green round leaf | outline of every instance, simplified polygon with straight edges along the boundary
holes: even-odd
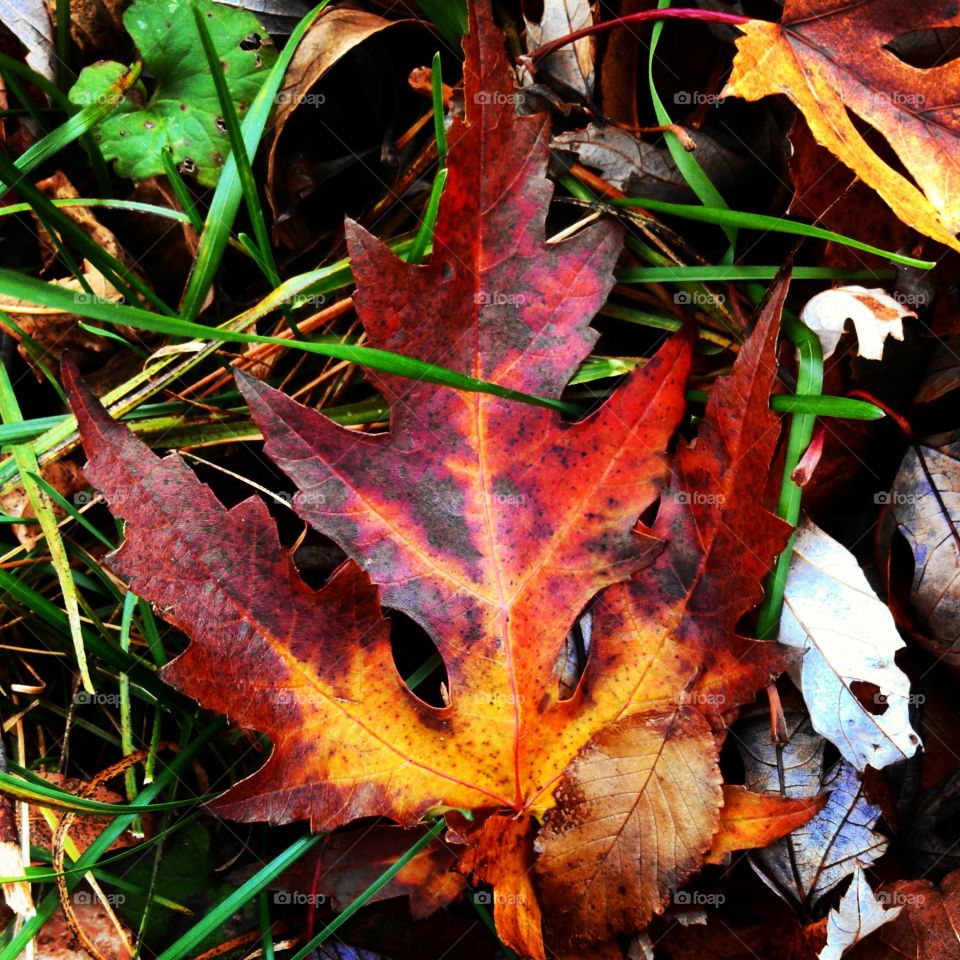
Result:
[[[136,0],[123,16],[125,27],[138,46],[153,93],[140,83],[116,103],[116,110],[93,130],[106,159],[114,161],[117,174],[138,180],[164,172],[160,151],[168,150],[180,168],[206,186],[215,185],[230,147],[218,100],[189,4],[176,0]],[[241,120],[278,55],[268,35],[252,13],[206,0],[198,0],[197,6],[206,17],[238,116]],[[112,61],[85,68],[69,94],[71,101],[85,107],[111,95],[110,86],[122,75],[126,67]]]

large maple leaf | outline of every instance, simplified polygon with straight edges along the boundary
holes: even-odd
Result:
[[[622,875],[624,891],[582,938],[600,939],[661,909],[665,892],[699,865],[718,827],[722,800],[717,753],[725,716],[783,666],[782,650],[735,636],[736,620],[760,598],[759,582],[785,537],[753,488],[773,457],[777,422],[768,411],[782,285],[729,377],[717,385],[696,449],[681,447],[672,497],[663,502],[654,532],[636,523],[670,472],[666,451],[683,411],[691,341],[675,336],[586,419],[568,423],[552,410],[377,374],[375,381],[391,403],[390,431],[376,436],[346,430],[249,377],[240,382],[272,456],[301,488],[294,506],[308,522],[340,544],[351,558],[317,593],[302,582],[262,502],[254,498],[227,511],[175,454],[162,460],[107,414],[67,366],[64,374],[88,455],[87,475],[126,523],[125,542],[111,566],[193,640],[163,677],[204,704],[271,736],[270,761],[214,803],[222,814],[251,821],[309,819],[314,829],[332,829],[358,817],[385,816],[411,826],[429,810],[456,807],[512,815],[487,817],[468,837],[472,872],[518,895],[495,917],[503,937],[527,957],[544,955],[531,865],[536,824],[559,798],[572,798],[600,755],[621,757],[638,800],[617,815],[629,819],[642,807],[658,822],[658,834],[631,829],[654,868]],[[429,264],[406,265],[360,227],[348,224],[358,312],[372,344],[544,397],[557,398],[596,338],[588,323],[608,292],[621,239],[617,226],[602,223],[560,244],[545,241],[547,118],[516,115],[508,65],[486,3],[472,11],[465,72],[466,116],[450,129],[449,175]],[[397,674],[380,602],[417,620],[434,640],[449,674],[449,703],[440,709],[420,701]],[[578,855],[569,831],[578,825],[573,802],[545,822],[539,882],[551,906],[558,902],[559,862],[594,857],[588,843]],[[562,697],[558,670],[566,635],[586,604],[599,595],[589,661],[573,696]],[[683,821],[649,791],[666,782],[705,783],[700,807]],[[610,798],[594,788],[588,804],[590,827],[606,814]],[[685,849],[667,849],[671,835],[682,829]]]
[[[587,419],[570,424],[550,410],[381,375],[375,380],[391,403],[391,430],[383,436],[350,432],[249,377],[240,382],[268,442],[266,450],[302,488],[294,506],[313,526],[335,539],[366,572],[349,565],[315,598],[280,551],[263,507],[252,500],[226,512],[175,457],[161,461],[77,391],[73,400],[90,460],[86,473],[128,525],[115,568],[194,639],[187,652],[164,671],[167,679],[205,704],[271,736],[275,749],[267,765],[216,803],[228,816],[276,821],[307,818],[327,830],[358,817],[383,814],[410,825],[431,807],[545,807],[564,766],[597,730],[628,708],[646,657],[626,639],[605,654],[623,682],[619,695],[561,700],[556,668],[568,629],[597,591],[631,575],[659,550],[659,541],[634,527],[669,470],[665,451],[683,410],[690,343],[676,336]],[[348,224],[357,308],[372,344],[542,396],[557,397],[597,337],[588,322],[610,289],[621,238],[618,226],[603,222],[562,243],[546,243],[548,121],[544,115],[519,116],[501,39],[486,5],[479,4],[466,42],[465,115],[450,130],[449,175],[428,266],[407,265],[359,227]],[[370,577],[387,607],[403,611],[426,627],[443,657],[449,679],[449,706],[438,710],[408,691],[394,666]],[[670,697],[671,677],[659,696]]]

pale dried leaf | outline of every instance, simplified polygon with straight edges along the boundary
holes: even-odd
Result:
[[[910,447],[905,454],[890,491],[882,497],[888,508],[881,528],[880,547],[887,552],[895,529],[906,538],[914,559],[914,570],[910,593],[912,604],[929,638],[928,646],[955,669],[960,669],[960,652],[957,648],[960,637],[960,543],[957,532],[960,527],[960,435],[934,438]]]
[[[838,907],[831,910],[827,922],[827,943],[818,955],[818,960],[839,960],[847,950],[884,924],[896,918],[902,910],[902,906],[887,907],[879,900],[867,881],[862,866],[858,863],[855,868],[853,878]]]
[[[56,75],[52,21],[43,0],[0,0],[0,21],[28,50],[26,60],[28,65],[49,80],[54,80]]]
[[[821,292],[808,301],[801,312],[800,319],[819,336],[822,345],[824,358],[830,357],[835,351],[848,319],[853,322],[858,340],[858,355],[866,359],[881,360],[885,341],[888,336],[903,342],[904,336],[902,320],[908,316],[915,317],[917,313],[879,288],[869,289],[861,286],[849,285]]]
[[[851,552],[806,519],[799,526],[788,573],[779,642],[805,651],[802,662],[791,671],[801,688],[816,731],[830,740],[847,760],[862,771],[868,764],[878,769],[915,754],[920,740],[909,724],[910,680],[895,664],[894,654],[905,645],[898,633],[890,609],[877,598]],[[873,696],[870,709],[856,697],[853,685],[862,685],[863,696]]]

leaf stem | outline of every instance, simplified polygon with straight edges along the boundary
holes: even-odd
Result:
[[[737,26],[750,22],[751,18],[729,13],[691,8],[652,10],[643,11],[588,26],[552,41],[539,48],[530,56],[534,63],[560,48],[584,37],[606,32],[616,27],[636,24],[649,21],[660,21],[668,19],[681,19],[720,23]]]

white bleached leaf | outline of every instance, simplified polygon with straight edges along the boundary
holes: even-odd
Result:
[[[894,663],[895,652],[904,646],[888,607],[876,596],[852,554],[808,520],[800,524],[789,568],[780,628],[780,642],[806,651],[792,673],[801,689],[815,730],[829,739],[849,762],[862,772],[868,764],[878,769],[914,754],[920,741],[909,723],[910,680]],[[851,685],[859,683],[864,696],[876,688],[870,710],[857,698]]]
[[[858,863],[855,868],[852,882],[837,907],[830,912],[827,923],[827,943],[818,955],[818,960],[839,960],[847,950],[884,924],[896,918],[902,910],[902,906],[886,907],[877,897],[867,881],[862,866]]]
[[[861,286],[851,285],[828,290],[814,296],[801,310],[800,319],[819,336],[825,359],[833,354],[842,335],[847,320],[852,320],[858,340],[858,355],[866,359],[881,360],[884,343],[888,335],[900,341],[904,339],[902,319],[907,316],[916,316],[915,312],[907,308],[880,288],[869,289]]]
[[[50,80],[55,80],[53,26],[47,8],[42,0],[0,0],[0,20],[27,49],[26,63],[34,70]]]

